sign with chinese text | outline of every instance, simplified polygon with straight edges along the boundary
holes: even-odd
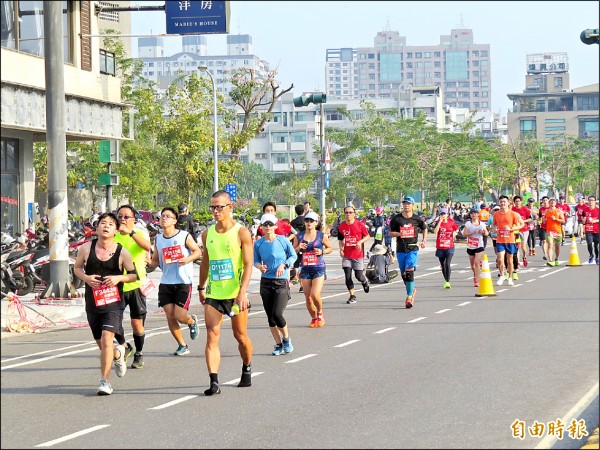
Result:
[[[190,34],[225,34],[229,33],[229,22],[230,10],[229,1],[177,1],[171,0],[165,2],[166,22],[166,28],[167,34],[177,34],[181,35]]]

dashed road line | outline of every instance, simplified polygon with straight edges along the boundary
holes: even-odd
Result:
[[[298,362],[312,357],[317,356],[317,354],[308,354],[303,356],[292,360],[286,361],[285,360],[285,364],[290,364]]]
[[[151,410],[159,410],[167,408],[183,402],[189,400],[190,400],[200,396],[198,395],[190,395],[159,405],[154,407],[148,408],[146,409]]]
[[[435,314],[441,314],[452,310],[450,309],[441,309],[443,310],[436,311]]]
[[[74,438],[100,430],[110,426],[108,423],[103,425],[97,425],[93,427],[76,432],[57,439],[40,444],[39,444],[34,447],[49,447],[59,443],[61,443]]]
[[[413,323],[426,319],[427,317],[423,316],[425,317],[421,317],[408,321],[406,322],[408,323]]]
[[[333,346],[336,348],[341,348],[355,343],[360,341],[360,339],[354,339],[356,340],[351,340],[344,343]]]
[[[457,305],[458,306],[460,307],[465,306],[472,303],[471,301],[466,301],[468,302],[464,302]]]
[[[221,384],[225,385],[232,385],[237,384],[240,382],[241,378],[238,378],[231,380]],[[251,374],[251,378],[253,378],[260,375],[264,373],[265,372],[254,372]]]
[[[391,328],[387,328],[371,333],[374,334],[380,334],[396,329],[396,327],[389,327]]]

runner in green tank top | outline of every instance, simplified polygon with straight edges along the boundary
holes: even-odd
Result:
[[[200,301],[204,306],[205,323],[207,334],[205,356],[210,379],[210,387],[204,391],[205,395],[219,394],[218,371],[220,364],[219,336],[224,315],[231,315],[233,334],[237,341],[243,363],[239,387],[251,387],[251,362],[253,346],[247,332],[248,310],[250,306],[247,296],[247,289],[251,278],[253,262],[253,245],[251,235],[248,229],[239,225],[232,217],[232,205],[230,196],[226,191],[220,190],[212,195],[210,209],[217,224],[202,232],[203,254],[200,270],[198,290]],[[235,308],[239,308],[239,313],[235,314]]]

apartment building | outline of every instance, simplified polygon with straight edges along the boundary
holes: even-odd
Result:
[[[170,86],[175,79],[183,74],[188,75],[198,72],[198,67],[206,66],[215,80],[215,86],[218,93],[227,94],[234,88],[228,80],[232,71],[242,68],[246,68],[254,70],[257,77],[266,77],[270,70],[269,63],[253,55],[252,38],[248,35],[227,35],[227,55],[208,55],[207,38],[201,35],[182,36],[182,51],[170,56],[164,56],[164,40],[159,37],[138,38],[138,56],[144,62],[142,76],[157,83],[158,91],[163,92]]]
[[[33,166],[33,143],[46,140],[46,104],[43,1],[3,1],[1,11],[2,34],[1,39],[1,182],[2,197],[0,201],[2,229],[12,233],[24,231],[30,220],[35,221],[40,220],[35,215],[35,176]],[[109,52],[102,48],[102,41],[92,36],[99,34],[99,19],[92,1],[61,1],[64,36],[65,119],[66,141],[123,140],[122,118],[128,109],[121,102],[120,80],[107,72],[107,60],[111,60]]]
[[[568,136],[590,140],[598,148],[599,124],[599,84],[570,88],[568,57],[565,52],[527,54],[526,59],[525,90],[521,93],[507,95],[513,103],[513,107],[507,116],[508,132],[512,139],[529,138],[544,142],[547,147],[561,144],[561,137]]]
[[[478,44],[474,42],[473,30],[464,28],[452,29],[450,35],[441,35],[439,45],[407,45],[407,38],[396,31],[389,30],[378,32],[374,39],[374,45],[370,47],[326,49],[325,83],[327,96],[332,99],[375,98],[389,98],[399,91],[405,91],[409,87],[437,86],[443,89],[443,103],[455,108],[476,109],[482,111],[492,111],[491,57],[489,44]]]

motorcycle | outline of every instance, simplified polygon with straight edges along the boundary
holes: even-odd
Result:
[[[2,253],[1,262],[1,270],[2,286],[3,292],[11,291],[20,295],[26,295],[32,292],[35,283],[41,281],[37,276],[33,270],[30,263],[33,253],[27,250],[17,250],[15,251]]]

